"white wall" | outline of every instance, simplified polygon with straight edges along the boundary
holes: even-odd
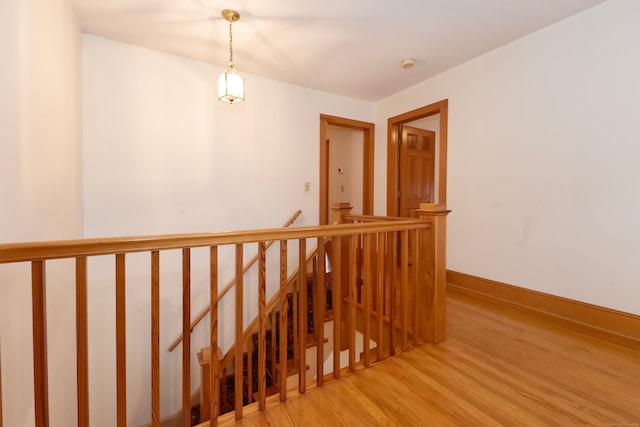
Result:
[[[237,64],[239,72],[246,78],[246,102],[232,106],[218,102],[215,91],[221,68],[89,35],[84,35],[84,125],[85,233],[86,237],[229,230],[280,226],[299,208],[304,212],[295,225],[309,225],[318,223],[319,143],[319,114],[327,114],[365,121],[373,120],[373,104],[301,88],[242,73],[240,57]],[[100,425],[112,425],[114,417],[113,302],[113,261],[105,260],[91,264],[90,315],[91,353],[101,355],[100,367],[92,366],[91,389],[92,419]],[[148,259],[141,255],[126,263],[131,277],[127,285],[128,370],[135,375],[128,380],[129,422],[134,425],[149,421],[149,312]],[[180,286],[178,254],[163,254],[161,320],[162,416],[175,413],[180,402],[180,349],[170,355],[164,351],[180,331]],[[193,312],[205,307],[207,271],[203,268],[193,266]],[[224,269],[221,287],[231,276],[231,254],[226,252],[220,255]],[[230,343],[233,321],[221,320],[223,348]],[[203,347],[207,328],[196,330],[194,348]],[[193,383],[199,382],[199,372],[194,358]],[[248,310],[244,319],[246,325],[256,314]],[[246,297],[245,304],[251,304],[256,292]],[[222,304],[234,304],[232,293]],[[255,253],[255,247],[246,251],[247,259]],[[311,191],[305,192],[305,182],[311,182]],[[198,254],[193,257],[204,261],[206,254]]]
[[[82,233],[81,102],[81,36],[68,0],[37,1],[33,0],[2,0],[0,7],[0,242],[78,238]],[[28,265],[12,266],[1,265],[0,270],[0,340],[2,345],[4,426],[33,426],[33,375],[31,317],[31,296]],[[75,306],[72,266],[68,262],[52,263],[47,270],[47,295],[51,425],[75,426],[75,343],[73,331]]]
[[[445,98],[449,99],[448,205],[453,211],[449,217],[448,268],[454,270],[640,315],[640,271],[637,259],[640,252],[640,228],[637,220],[640,209],[640,133],[637,122],[640,111],[640,25],[640,2],[633,0],[612,0],[539,31],[390,97],[376,104],[376,168],[383,171],[386,163],[386,118]],[[385,174],[376,174],[376,210],[384,214]]]

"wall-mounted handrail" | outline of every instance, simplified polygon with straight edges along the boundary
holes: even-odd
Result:
[[[198,324],[210,311],[211,305],[209,304],[206,308],[201,311],[192,322],[190,326],[190,331],[193,332],[193,330]],[[218,293],[217,300],[222,299],[228,291],[232,289],[236,282],[236,277],[234,276],[225,287],[223,290]],[[259,260],[259,254],[257,254],[243,267],[243,275]],[[299,210],[291,216],[283,226],[283,228],[289,227],[298,217],[303,212]],[[179,344],[182,340],[184,336],[180,335],[177,339],[172,342],[168,349],[171,353]],[[274,243],[272,241],[266,243],[266,250]]]

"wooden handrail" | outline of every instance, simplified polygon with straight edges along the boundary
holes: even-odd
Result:
[[[159,235],[121,237],[113,238],[99,238],[72,240],[0,244],[0,264],[7,263],[71,258],[83,256],[109,255],[119,253],[131,253],[158,250],[164,250],[238,244],[255,243],[262,241],[270,241],[339,236],[380,232],[425,229],[431,228],[429,222],[416,219],[402,219],[404,220],[382,221],[373,223],[345,224],[250,230],[223,232]]]
[[[190,332],[193,332],[193,330],[197,325],[210,311],[212,305],[209,305],[200,312],[192,322],[190,326]],[[217,298],[218,301],[224,297],[227,292],[236,284],[236,278],[235,275],[220,293],[219,291]],[[247,272],[259,259],[259,254],[257,254],[243,267],[243,274]],[[289,227],[298,217],[303,212],[299,210],[291,216],[283,226],[283,228]],[[171,352],[176,348],[183,339],[183,335],[181,335],[169,345],[168,351]],[[266,244],[266,250],[273,244],[273,240]]]
[[[346,221],[372,222],[386,221],[390,221],[407,220],[407,217],[389,217],[383,216],[367,215],[349,214],[345,214],[343,218]]]

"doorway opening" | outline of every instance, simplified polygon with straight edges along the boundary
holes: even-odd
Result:
[[[387,216],[409,216],[413,208],[412,204],[423,202],[446,203],[447,141],[448,109],[448,100],[444,100],[428,105],[388,119],[387,170]],[[424,154],[418,160],[427,168],[430,160],[434,162],[431,172],[423,173],[415,168],[416,159],[406,155],[407,151],[401,149],[401,141],[407,149],[408,138],[413,137],[417,148],[423,147],[427,152],[429,147],[428,136],[420,143],[422,136],[410,135],[411,132],[416,133],[415,128],[428,128],[427,124],[435,119],[440,119],[433,130],[435,145],[430,155]],[[407,180],[421,179],[419,185],[414,185],[412,194],[406,194]],[[411,196],[403,199],[401,194],[404,186],[405,196]],[[402,141],[403,127],[406,141]],[[429,176],[433,177],[431,183],[427,182]]]
[[[346,148],[337,146],[332,149],[331,136],[345,135],[345,141],[353,141],[354,135],[361,135],[362,145],[350,143],[349,156],[360,156],[357,162],[357,172],[361,172],[361,177],[352,177],[357,183],[354,190],[361,194],[361,200],[357,200],[361,204],[362,214],[370,216],[373,212],[373,194],[374,142],[374,124],[338,117],[320,114],[320,200],[319,225],[325,225],[329,223],[330,213],[330,177],[334,172],[340,175],[345,175],[350,165],[338,163],[334,165],[331,159],[337,158],[330,151]],[[347,183],[338,182],[333,191],[341,191]],[[334,138],[334,144],[340,144],[340,140]],[[359,198],[359,194],[351,193],[352,197]],[[339,132],[343,131],[354,130],[359,132]]]

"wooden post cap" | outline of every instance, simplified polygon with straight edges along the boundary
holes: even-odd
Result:
[[[211,362],[211,351],[210,347],[206,347],[201,349],[201,351],[197,353],[198,359],[201,366],[208,364]],[[218,360],[222,360],[224,356],[223,356],[221,351],[218,347]]]
[[[426,211],[446,211],[447,207],[445,203],[420,203],[420,205],[419,210]]]
[[[350,209],[352,208],[349,202],[338,202],[340,203],[335,203],[332,205],[332,209]]]

